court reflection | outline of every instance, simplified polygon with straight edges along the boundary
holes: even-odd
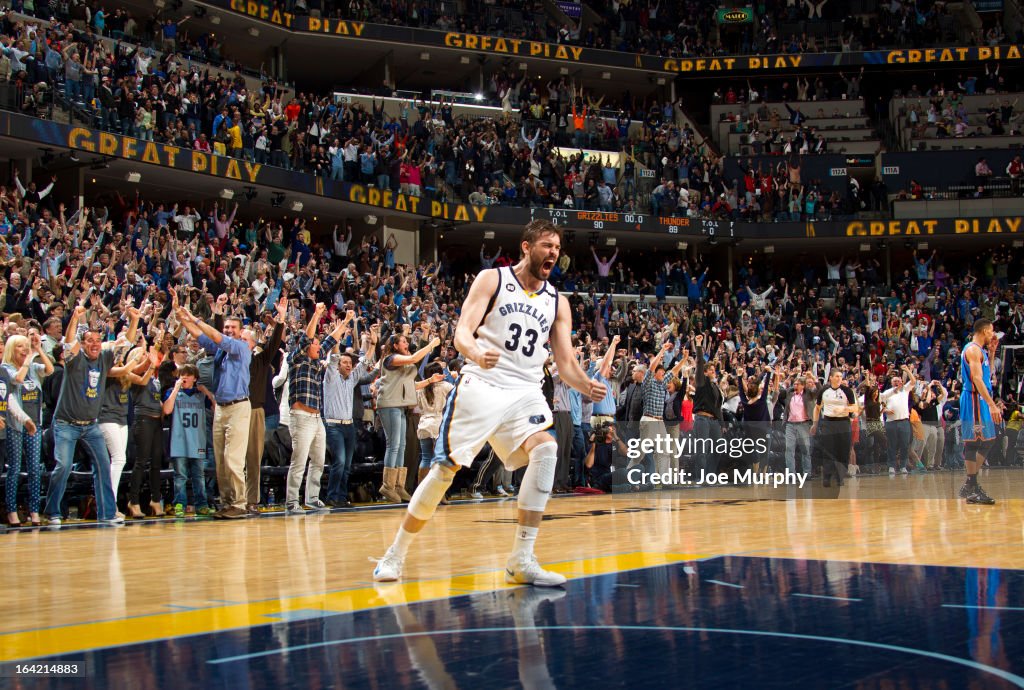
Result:
[[[303,607],[266,615],[246,628],[87,653],[97,673],[90,686],[160,686],[159,679],[175,678],[175,687],[325,687],[452,688],[664,686],[720,687],[997,688],[1024,684],[1024,572],[743,557],[726,557],[571,580],[565,589],[512,588],[423,601],[441,591],[436,584],[399,584],[368,589],[367,610],[341,614],[304,600]],[[288,556],[308,559],[303,574],[316,587],[317,552],[298,550]]]

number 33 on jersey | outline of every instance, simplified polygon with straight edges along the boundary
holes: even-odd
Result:
[[[475,334],[479,346],[485,350],[493,349],[502,353],[495,367],[485,370],[473,363],[467,363],[466,371],[496,386],[513,388],[537,386],[543,378],[543,367],[548,355],[546,345],[557,314],[558,293],[547,281],[536,294],[526,291],[510,267],[497,268],[499,275],[497,288],[491,298],[481,324]]]

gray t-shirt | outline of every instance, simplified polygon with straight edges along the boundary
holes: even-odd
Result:
[[[99,423],[112,423],[122,425],[127,425],[128,415],[128,406],[130,399],[130,387],[124,387],[119,380],[114,379],[107,383],[102,401],[101,411],[98,419]]]
[[[203,354],[205,355],[195,361],[195,365],[199,371],[198,383],[210,390],[214,390],[214,375],[215,355]]]
[[[19,396],[19,402],[23,410],[37,426],[41,424],[42,402],[42,378],[45,373],[45,366],[38,362],[34,362],[29,369],[24,380],[20,386],[14,382],[18,368],[11,364],[4,364],[3,367],[8,379],[10,392]]]
[[[101,351],[96,360],[89,360],[81,348],[79,353],[65,362],[65,370],[59,398],[54,416],[56,420],[70,423],[82,421],[98,420],[109,371],[113,366],[114,358],[112,350]]]
[[[133,385],[131,388],[134,410],[136,417],[142,416],[149,417],[162,417],[162,405],[160,391],[160,383],[158,378],[154,376],[146,386]]]

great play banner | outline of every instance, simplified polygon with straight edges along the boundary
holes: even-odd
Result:
[[[528,208],[508,206],[479,206],[466,203],[448,203],[358,184],[344,183],[299,172],[194,150],[0,111],[0,137],[77,152],[83,160],[90,155],[171,169],[196,176],[195,190],[211,188],[204,180],[213,177],[222,182],[233,182],[334,199],[347,205],[338,209],[338,217],[374,210],[461,225],[484,227],[496,225],[523,226],[532,220],[543,219],[568,230],[592,231],[604,233],[641,233],[730,242],[748,239],[773,240],[831,238],[848,238],[855,241],[870,238],[926,238],[932,236],[1024,235],[1024,216],[985,218],[931,218],[900,220],[867,220],[755,223],[716,219],[696,219],[638,213],[608,212],[561,208]]]
[[[666,73],[695,75],[729,73],[774,73],[826,68],[847,68],[860,66],[966,64],[991,61],[1020,61],[1024,50],[1021,45],[955,47],[936,49],[902,49],[824,53],[728,56],[709,58],[669,58],[496,36],[395,26],[294,14],[256,0],[204,0],[201,4],[238,14],[294,32],[334,37],[340,40],[370,40],[506,56],[539,58],[560,62],[582,63]]]

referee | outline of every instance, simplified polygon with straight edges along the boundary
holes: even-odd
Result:
[[[828,379],[828,385],[823,387],[818,394],[810,435],[817,437],[817,447],[822,453],[822,478],[824,487],[830,487],[832,475],[835,475],[837,486],[842,486],[842,478],[846,473],[852,440],[851,415],[859,415],[859,410],[853,390],[843,383],[843,372],[837,368],[831,368]]]

